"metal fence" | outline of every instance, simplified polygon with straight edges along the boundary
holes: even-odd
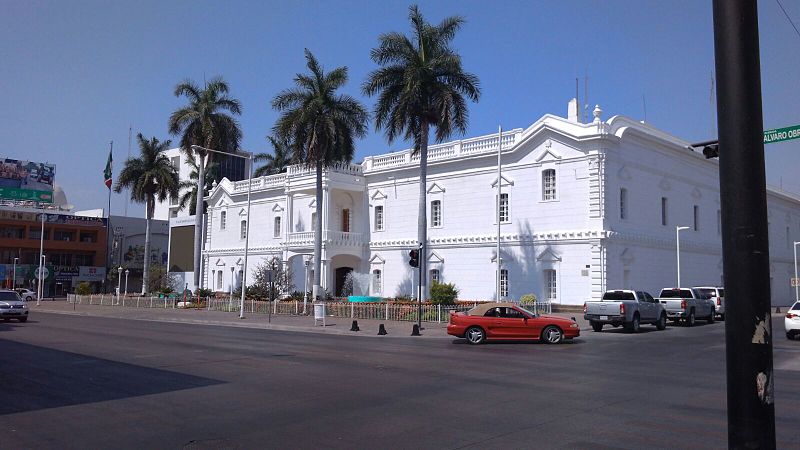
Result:
[[[417,303],[401,303],[389,302],[371,303],[325,302],[326,317],[361,319],[372,319],[417,322],[418,307]],[[188,306],[183,304],[181,298],[164,298],[145,296],[118,296],[109,294],[83,295],[68,294],[67,301],[71,303],[93,305],[144,308],[174,308]],[[304,306],[303,301],[266,301],[249,299],[244,302],[244,314],[300,315],[313,315],[313,305],[310,301]],[[469,310],[482,302],[461,302],[455,305],[443,305],[423,304],[421,310],[423,322],[447,322],[451,312],[461,312]],[[240,312],[240,298],[209,298],[191,304],[190,307],[223,312]],[[551,312],[551,305],[548,301],[524,305],[526,309],[538,314]]]

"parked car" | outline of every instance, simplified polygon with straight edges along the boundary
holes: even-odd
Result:
[[[795,302],[792,306],[787,312],[784,319],[785,330],[787,339],[793,339],[800,334],[800,302]]]
[[[724,299],[725,295],[725,291],[723,287],[694,287],[691,289],[695,289],[701,293],[710,297],[713,302],[714,300],[716,315],[723,321],[725,317],[725,304]]]
[[[639,332],[641,323],[648,323],[656,326],[659,331],[666,328],[667,315],[663,304],[654,299],[649,293],[643,291],[623,290],[611,290],[605,292],[600,301],[587,301],[584,305],[584,318],[589,321],[592,328],[595,332],[600,332],[605,324],[609,324],[615,327],[623,326],[627,332]]]
[[[694,325],[697,317],[703,318],[708,323],[713,323],[715,320],[715,307],[714,303],[709,296],[702,294],[696,290],[691,288],[663,288],[659,296],[658,301],[664,305],[668,317],[674,324],[683,321],[684,325],[691,327]]]
[[[26,300],[27,301],[33,301],[37,299],[37,293],[28,289],[27,289],[19,288],[21,289],[16,289],[16,291],[20,296],[22,298]]]
[[[25,323],[28,319],[29,312],[27,304],[24,299],[20,297],[18,293],[12,290],[0,290],[0,316],[4,321],[8,321],[13,318],[18,320]]]
[[[549,344],[556,344],[561,342],[565,339],[571,339],[580,336],[580,328],[576,321],[557,316],[537,314],[527,310],[514,303],[489,303],[478,305],[465,312],[451,312],[447,333],[460,338],[466,338],[470,344],[480,344],[487,340],[539,340]]]

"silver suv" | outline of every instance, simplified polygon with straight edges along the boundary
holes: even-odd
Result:
[[[13,318],[18,320],[21,322],[27,322],[29,315],[29,310],[26,301],[20,297],[18,293],[12,290],[0,290],[0,316],[4,321],[8,321]]]
[[[724,320],[725,314],[725,289],[722,287],[695,287],[692,289],[695,289],[705,296],[709,297],[713,301],[715,305],[715,314],[720,317],[721,320]]]

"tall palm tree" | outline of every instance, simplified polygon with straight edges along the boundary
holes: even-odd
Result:
[[[441,142],[448,138],[455,130],[462,134],[466,132],[468,118],[467,99],[477,102],[480,96],[479,80],[476,76],[463,70],[460,56],[451,47],[451,42],[464,22],[463,18],[456,16],[446,18],[437,26],[427,23],[416,5],[411,5],[409,15],[413,35],[409,37],[397,32],[386,33],[379,36],[379,45],[370,52],[371,59],[381,67],[371,72],[361,89],[368,96],[379,95],[374,111],[376,131],[383,128],[389,143],[398,138],[414,141],[414,151],[420,154],[420,175],[418,217],[418,242],[424,245],[427,240],[426,198],[427,156],[430,127],[434,127],[436,141]],[[426,250],[419,258],[422,297],[426,295]]]
[[[294,79],[295,87],[280,92],[272,101],[272,107],[282,113],[272,130],[278,138],[294,143],[292,147],[294,159],[302,162],[310,168],[316,168],[316,218],[314,241],[314,268],[313,297],[316,299],[320,292],[322,221],[322,176],[323,168],[338,162],[350,162],[354,154],[354,138],[365,136],[367,129],[368,113],[358,101],[351,96],[335,93],[348,81],[347,67],[339,67],[326,73],[309,50],[305,48],[305,56],[310,74],[297,74]]]
[[[215,77],[207,83],[202,90],[195,83],[187,79],[177,85],[174,92],[176,97],[187,97],[189,104],[173,112],[168,121],[169,132],[174,135],[180,135],[180,147],[189,157],[198,159],[197,189],[201,192],[205,184],[205,163],[213,161],[213,153],[192,149],[193,145],[232,154],[238,150],[242,135],[239,124],[231,115],[241,115],[241,105],[239,101],[228,96],[229,86],[221,77]],[[199,201],[195,206],[194,269],[194,281],[196,287],[200,287],[200,273],[203,202]]]
[[[124,189],[129,189],[131,200],[137,203],[145,203],[146,223],[142,283],[142,295],[146,294],[149,283],[150,268],[151,226],[151,221],[154,211],[156,198],[160,203],[168,199],[177,199],[179,190],[179,176],[177,170],[172,164],[169,158],[163,154],[171,144],[170,140],[160,142],[155,136],[148,141],[140,132],[137,136],[141,156],[127,159],[114,188],[115,192],[119,193]]]
[[[192,158],[187,160],[190,170],[189,179],[185,181],[180,181],[180,190],[184,192],[180,196],[178,205],[180,211],[188,207],[190,215],[195,215],[196,209],[197,187],[197,182],[199,175],[199,167],[196,159]],[[219,165],[215,162],[210,162],[205,167],[205,180],[204,192],[209,191],[213,188],[214,182],[219,182]],[[205,206],[203,210],[205,214]]]
[[[267,162],[264,166],[257,168],[253,177],[260,177],[266,175],[278,174],[284,171],[288,165],[292,164],[292,152],[291,143],[285,139],[277,139],[272,136],[267,136],[268,141],[270,142],[273,148],[273,154],[265,153],[259,153],[253,156],[254,162]]]

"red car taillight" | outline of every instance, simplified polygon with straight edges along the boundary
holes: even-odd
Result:
[[[625,314],[625,307],[623,303],[621,303],[619,307],[620,316]]]
[[[785,317],[790,319],[796,317],[800,317],[800,315],[795,314],[791,313],[787,313]]]
[[[681,303],[681,309],[685,309],[686,307],[686,300],[682,300]]]
[[[721,298],[719,297],[717,297],[716,302],[717,306],[721,306]]]
[[[583,309],[584,314],[588,313],[587,312],[587,304],[585,303],[584,302]]]

